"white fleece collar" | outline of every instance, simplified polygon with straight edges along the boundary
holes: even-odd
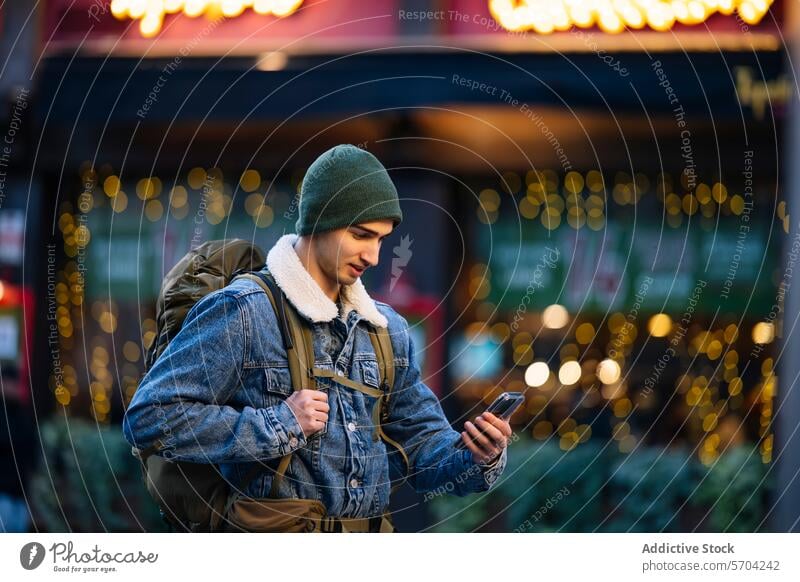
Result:
[[[340,295],[343,313],[339,314],[336,303],[326,295],[304,267],[293,246],[299,236],[295,234],[288,234],[281,237],[267,254],[266,266],[277,284],[300,314],[314,322],[328,322],[340,315],[344,317],[353,309],[369,322],[378,327],[387,327],[388,323],[386,317],[379,312],[374,302],[368,294],[360,278],[351,285],[340,287]]]

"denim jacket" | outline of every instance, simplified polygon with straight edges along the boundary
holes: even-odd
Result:
[[[321,500],[332,517],[372,517],[387,510],[392,481],[406,473],[403,461],[393,448],[374,436],[371,413],[376,399],[326,378],[317,379],[317,388],[328,392],[329,418],[322,430],[306,437],[286,400],[294,390],[275,312],[260,285],[244,278],[204,297],[190,309],[182,328],[144,377],[125,414],[122,428],[127,441],[141,450],[161,439],[164,458],[201,463],[217,463],[230,486],[251,497],[267,497],[279,457],[294,452],[277,496]],[[341,289],[341,311],[322,291],[303,266],[292,246],[296,235],[284,235],[269,252],[266,268],[313,331],[315,365],[379,389],[379,367],[365,324],[388,326],[394,352],[395,378],[385,430],[388,436],[402,445],[409,459],[408,481],[418,493],[438,490],[461,496],[490,489],[506,465],[506,450],[489,465],[476,464],[469,451],[455,448],[461,434],[451,428],[435,395],[422,381],[407,321],[386,304],[371,300],[360,281]],[[338,316],[347,324],[346,340],[335,362],[331,355],[331,325]],[[255,463],[263,469],[247,484],[242,482]]]

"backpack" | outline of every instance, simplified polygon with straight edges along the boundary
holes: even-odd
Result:
[[[327,378],[376,398],[373,410],[374,440],[380,438],[397,449],[408,469],[408,459],[402,447],[384,433],[383,426],[388,420],[388,404],[394,382],[394,355],[387,329],[370,326],[369,336],[377,357],[380,373],[380,389],[360,384],[333,372],[315,367],[311,326],[299,315],[269,274],[262,271],[266,259],[262,250],[248,241],[237,239],[208,241],[186,254],[165,276],[157,302],[157,336],[145,356],[146,369],[151,367],[180,329],[191,307],[204,296],[229,284],[239,277],[246,277],[258,283],[267,296],[275,312],[287,355],[293,389],[316,389],[316,378]],[[160,508],[162,517],[174,529],[181,531],[221,531],[230,505],[265,466],[256,462],[236,490],[223,478],[217,465],[168,460],[158,455],[162,445],[158,441],[146,450],[131,449],[140,460],[147,489]],[[279,459],[269,494],[274,500],[292,456],[291,452]]]

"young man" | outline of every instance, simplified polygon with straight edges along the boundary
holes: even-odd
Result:
[[[373,438],[372,397],[330,379],[318,378],[317,389],[294,391],[275,310],[257,283],[243,278],[203,298],[188,313],[184,325],[142,381],[126,413],[123,428],[127,441],[143,450],[159,439],[168,446],[159,454],[176,460],[219,464],[226,479],[235,488],[256,463],[264,469],[246,485],[243,494],[250,498],[267,498],[275,471],[268,463],[293,452],[285,478],[279,482],[278,498],[321,500],[328,515],[335,518],[367,518],[381,515],[389,507],[390,479],[406,471],[401,460],[382,440]],[[407,321],[386,304],[371,299],[359,278],[365,270],[378,264],[381,242],[403,218],[395,188],[385,168],[372,154],[350,145],[339,145],[321,155],[309,168],[302,185],[296,234],[282,236],[268,254],[266,268],[297,312],[312,328],[315,366],[372,388],[379,388],[379,365],[367,331],[368,325],[387,328],[394,353],[395,378],[384,432],[403,447],[410,465],[408,480],[419,493],[444,487],[457,496],[489,489],[505,468],[507,439],[512,435],[509,423],[485,412],[458,433],[450,426],[435,395],[422,381]]]

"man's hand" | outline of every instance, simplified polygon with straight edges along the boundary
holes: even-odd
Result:
[[[328,418],[329,406],[327,403],[328,397],[326,393],[320,390],[308,389],[304,389],[294,392],[287,398],[286,402],[294,413],[306,437],[321,430],[324,426]]]
[[[512,434],[512,430],[508,421],[501,419],[489,412],[484,412],[476,418],[475,424],[469,421],[465,423],[465,431],[461,431],[461,438],[465,445],[472,453],[476,463],[488,464],[499,455],[508,443],[508,439]]]

